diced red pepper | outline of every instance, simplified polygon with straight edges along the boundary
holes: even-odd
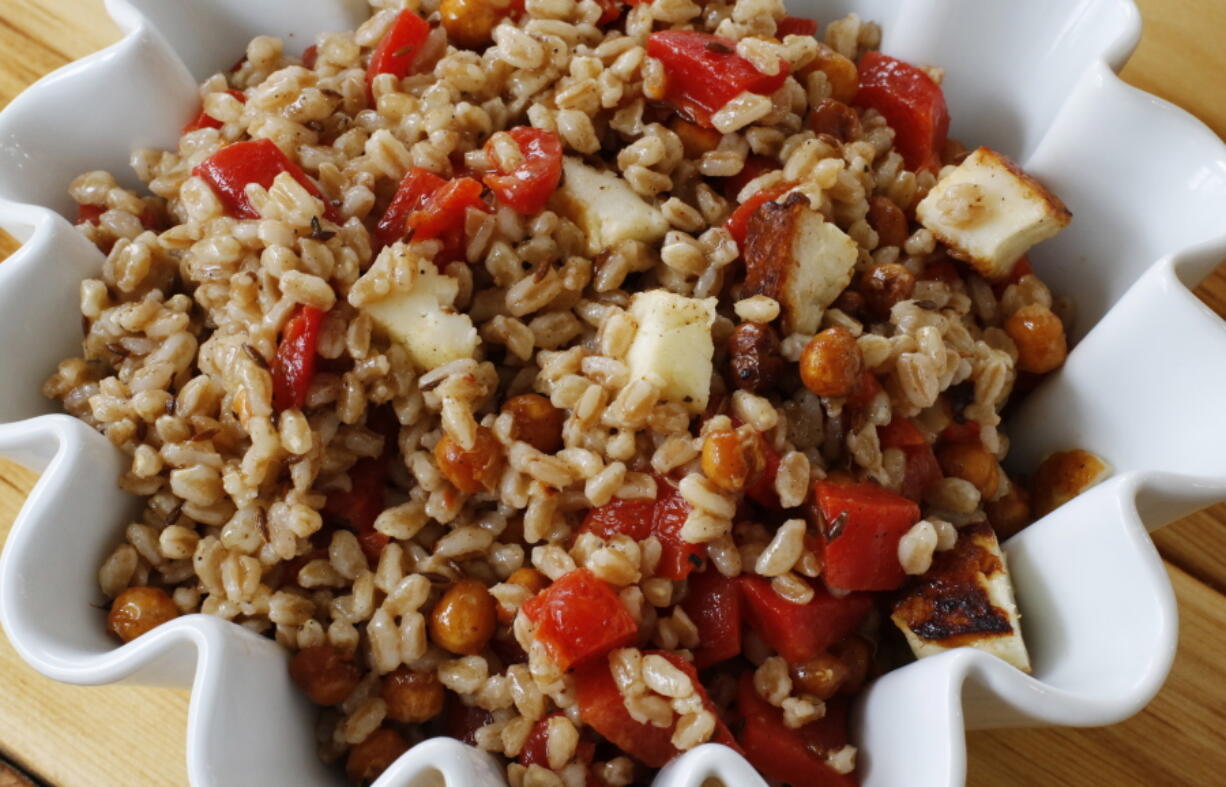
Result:
[[[548,587],[522,604],[521,610],[535,625],[537,639],[542,642],[553,661],[563,670],[594,660],[600,660],[611,650],[631,644],[637,639],[638,626],[612,588],[586,569],[578,569],[563,576]]]
[[[724,577],[714,566],[708,566],[705,571],[689,576],[687,595],[681,606],[697,627],[699,644],[694,650],[694,661],[697,668],[702,669],[738,656],[741,651],[741,597],[737,579]]]
[[[786,16],[777,22],[776,37],[781,41],[788,35],[796,35],[815,36],[819,25],[817,20],[799,17]]]
[[[847,484],[819,481],[814,484],[815,499],[826,524],[825,579],[831,586],[847,590],[896,590],[906,578],[898,557],[898,543],[901,538],[920,518],[920,508],[915,502],[871,482]]]
[[[654,534],[661,543],[661,557],[657,567],[657,575],[672,580],[685,579],[692,571],[701,566],[705,549],[704,545],[685,542],[679,534],[690,511],[690,507],[673,484],[663,477],[657,477],[657,498],[653,501],[633,501],[616,499],[605,505],[590,510],[580,532],[591,532],[606,540],[615,534],[623,534],[640,541]]]
[[[939,442],[950,443],[980,443],[981,426],[971,419],[963,422],[952,422],[939,434]]]
[[[823,588],[815,588],[815,596],[809,603],[801,605],[787,600],[774,591],[769,580],[760,576],[745,574],[740,577],[745,619],[754,630],[789,663],[800,664],[813,659],[856,630],[872,608],[872,597],[863,593],[853,593],[841,598],[835,597]]]
[[[761,189],[756,192],[747,200],[736,208],[726,221],[725,226],[739,246],[744,245],[750,219],[764,204],[775,200],[797,184],[788,182],[778,184]]]
[[[654,518],[655,500],[631,500],[615,499],[606,504],[590,509],[579,532],[590,532],[606,540],[617,534],[626,535],[638,542],[652,535]]]
[[[430,27],[427,22],[411,11],[406,9],[401,12],[372,55],[367,72],[368,101],[373,105],[373,82],[376,76],[389,72],[401,80],[408,75],[430,32]]]
[[[388,469],[388,452],[378,457],[369,457],[358,460],[349,471],[351,486],[348,491],[334,491],[329,493],[323,510],[332,517],[339,520],[342,525],[355,533],[368,561],[375,563],[390,538],[374,529],[374,522],[384,509],[384,500]]]
[[[905,446],[901,448],[905,456],[904,477],[900,491],[903,496],[917,502],[922,501],[928,489],[942,479],[944,475],[932,447],[926,444],[921,446]]]
[[[102,214],[106,212],[107,207],[88,204],[79,204],[78,209],[76,223],[77,225],[88,223],[98,226]]]
[[[520,126],[507,131],[520,148],[523,159],[519,165],[509,172],[499,169],[484,176],[483,181],[494,193],[499,201],[521,214],[530,215],[541,211],[556,190],[562,174],[562,144],[556,133],[535,128]],[[491,161],[495,160],[493,146],[488,142],[484,148]]]
[[[606,659],[601,659],[580,668],[574,675],[577,699],[583,721],[623,751],[652,769],[661,767],[682,753],[670,742],[675,724],[663,729],[635,721],[626,709],[624,699],[614,680]],[[673,653],[664,651],[647,651],[644,655],[659,654],[690,677],[707,710],[716,716],[716,727],[710,742],[731,746],[739,752],[740,748],[719,716],[701,684],[693,665]]]
[[[860,383],[848,398],[846,403],[849,408],[858,409],[868,406],[883,389],[877,376],[868,370],[862,372]]]
[[[547,749],[549,720],[554,717],[565,715],[560,712],[555,712],[541,718],[535,722],[523,746],[517,759],[518,763],[527,767],[534,764],[548,767]]]
[[[302,58],[303,64],[305,68],[313,70],[317,66],[318,50],[317,45],[311,45],[305,49]]]
[[[883,449],[927,445],[923,434],[911,419],[896,415],[887,425],[878,427],[877,432],[880,445]]]
[[[284,172],[289,174],[309,192],[324,203],[326,217],[334,221],[340,219],[335,207],[324,198],[318,187],[297,164],[287,157],[271,140],[262,139],[234,143],[219,150],[195,168],[193,174],[205,180],[219,197],[228,214],[238,219],[256,219],[260,217],[247,198],[245,189],[248,184],[256,183],[265,188],[271,187],[276,176]]]
[[[700,125],[712,127],[711,116],[735,97],[746,91],[769,96],[782,86],[790,72],[785,62],[774,76],[761,73],[747,60],[736,54],[734,41],[698,31],[666,30],[650,34],[647,43],[648,55],[661,61],[665,75],[665,100],[683,112]]]
[[[279,411],[292,408],[302,408],[305,403],[309,387],[315,372],[316,352],[320,324],[325,314],[321,309],[302,305],[285,326],[271,367],[274,391],[274,406]]]
[[[762,507],[773,510],[781,510],[781,505],[775,485],[781,458],[779,454],[769,442],[759,434],[759,442],[762,448],[764,459],[764,467],[763,471],[754,484],[746,488],[745,493],[749,498]]]
[[[782,712],[759,697],[754,687],[752,672],[746,671],[741,677],[738,686],[738,709],[745,722],[740,737],[740,742],[750,763],[768,778],[796,787],[855,787],[858,783],[854,776],[840,774],[828,765],[821,753],[832,750],[821,748],[826,742],[846,738],[845,712],[830,713],[829,707],[826,717],[798,730],[789,728],[784,724]]]
[[[375,235],[381,244],[390,245],[403,238],[408,232],[408,216],[423,207],[428,199],[436,193],[447,181],[430,171],[419,167],[413,167],[403,178],[392,200],[377,224]]]
[[[220,128],[225,124],[209,115],[202,109],[197,116],[184,127],[181,133],[186,134],[205,128]],[[242,103],[246,103],[246,95],[242,91],[234,90],[227,90],[226,92],[237,99]]]
[[[620,0],[597,0],[598,5],[602,8],[602,13],[596,22],[597,26],[604,26],[616,20],[621,16],[623,4]],[[626,0],[625,5],[637,6],[645,0]]]
[[[946,142],[950,121],[947,105],[941,87],[919,68],[876,51],[869,51],[861,59],[859,66],[859,87],[854,103],[858,107],[876,109],[895,132],[895,146],[902,155],[908,170],[928,169],[936,172],[940,167],[940,155]]]
[[[740,192],[749,182],[766,173],[781,169],[781,165],[777,159],[752,153],[746,160],[740,172],[725,179],[724,188],[724,196],[731,201],[736,201]]]
[[[462,234],[465,222],[466,212],[469,207],[488,210],[488,206],[481,198],[483,186],[473,178],[463,177],[448,181],[429,198],[421,208],[409,214],[406,225],[412,230],[414,239],[426,240],[443,237],[451,233],[458,232]]]

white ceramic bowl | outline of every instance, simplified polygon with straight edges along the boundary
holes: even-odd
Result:
[[[1226,413],[1219,405],[1226,382],[1226,328],[1189,290],[1226,254],[1226,147],[1188,114],[1124,85],[1114,75],[1139,40],[1139,14],[1128,0],[794,0],[792,11],[828,20],[852,10],[884,24],[884,50],[915,62],[943,65],[956,138],[1011,153],[1064,199],[1076,215],[1073,226],[1033,256],[1043,278],[1078,304],[1077,346],[1064,370],[1035,395],[1011,424],[1014,466],[1028,468],[1049,451],[1080,446],[1105,456],[1117,475],[1012,539],[1007,546],[1035,669],[1030,677],[979,651],[957,650],[907,666],[877,680],[860,703],[856,725],[865,785],[957,785],[965,780],[964,729],[1035,724],[1099,725],[1117,722],[1140,709],[1159,690],[1173,660],[1177,622],[1172,589],[1146,531],[1226,497]],[[70,227],[67,185],[78,172],[104,167],[136,186],[126,163],[135,146],[174,146],[180,128],[197,106],[196,82],[228,66],[253,34],[276,34],[299,52],[321,31],[353,27],[365,9],[359,0],[107,0],[126,38],[40,81],[0,115],[0,224],[26,243],[0,270],[0,454],[43,472],[11,532],[0,568],[0,621],[20,656],[44,675],[75,684],[134,682],[193,687],[187,748],[190,781],[197,787],[338,784],[313,753],[312,712],[288,680],[284,655],[274,644],[228,623],[198,615],[180,618],[121,648],[105,635],[95,580],[97,566],[115,542],[135,502],[114,487],[124,461],[101,435],[56,410],[39,389],[58,361],[79,349],[78,282],[98,272],[103,257]],[[407,753],[378,782],[379,787],[495,784],[499,777],[491,759],[452,740],[432,740]],[[703,746],[666,767],[656,785],[696,787],[712,776],[736,786],[763,784],[746,762],[721,746]]]

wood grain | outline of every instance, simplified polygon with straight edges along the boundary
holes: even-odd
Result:
[[[1168,527],[1154,538],[1168,563],[1181,612],[1180,649],[1169,681],[1144,712],[1123,724],[1096,730],[1052,729],[979,732],[968,735],[971,785],[1205,785],[1226,783],[1226,753],[1221,731],[1226,728],[1226,667],[1220,655],[1226,649],[1226,510],[1225,503]],[[56,787],[107,787],[185,784],[184,736],[188,693],[121,686],[84,688],[62,685],[41,677],[20,662],[5,638],[0,639],[0,754]],[[1226,0],[1140,0],[1146,30],[1141,45],[1122,75],[1133,84],[1189,108],[1226,136],[1226,50],[1218,40],[1226,25]],[[0,107],[42,74],[111,43],[120,35],[97,0],[0,0]],[[0,545],[36,477],[27,470],[0,459]],[[1197,292],[1207,304],[1226,316],[1226,273],[1219,269]],[[18,245],[0,230],[0,261]]]

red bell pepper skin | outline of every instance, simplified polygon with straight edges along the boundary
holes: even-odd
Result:
[[[322,310],[302,305],[286,324],[271,367],[274,391],[274,406],[279,411],[292,408],[302,408],[305,404],[308,391],[315,372],[316,354],[320,324],[325,314]]]
[[[956,422],[950,423],[939,435],[938,441],[944,443],[979,443],[981,440],[980,436],[981,428],[979,424],[971,419],[960,423]]]
[[[788,35],[798,35],[815,36],[819,26],[817,20],[790,16],[786,16],[777,23],[776,36],[781,42]]]
[[[750,198],[736,208],[725,222],[725,227],[736,241],[739,247],[743,247],[747,233],[750,219],[764,204],[775,200],[797,184],[789,182],[763,188],[754,193]]]
[[[879,426],[877,432],[880,445],[884,449],[927,445],[922,433],[912,420],[901,416],[895,416],[886,426]]]
[[[670,741],[676,724],[664,729],[635,721],[626,709],[623,697],[614,680],[606,659],[601,659],[578,669],[574,675],[577,698],[582,720],[623,751],[650,768],[662,767],[681,753]],[[716,726],[711,742],[728,745],[740,752],[739,746],[719,716],[698,679],[697,673],[691,664],[675,654],[664,651],[645,651],[644,655],[656,654],[662,656],[691,678],[707,710],[716,715]]]
[[[326,217],[334,222],[340,219],[335,207],[325,199],[318,187],[297,164],[287,157],[271,140],[262,139],[234,143],[219,150],[195,168],[192,173],[206,181],[218,196],[229,215],[241,219],[259,219],[259,214],[250,204],[244,190],[248,184],[256,183],[266,188],[271,187],[276,176],[283,172],[288,173],[310,193],[324,203]]]
[[[701,566],[705,550],[704,545],[685,542],[679,534],[691,508],[673,484],[663,477],[657,477],[657,497],[655,501],[614,500],[607,504],[590,510],[579,532],[591,532],[605,539],[619,533],[640,541],[654,534],[662,545],[661,557],[656,570],[657,575],[672,580],[685,579],[692,571]]]
[[[740,577],[745,619],[754,630],[789,663],[800,664],[811,660],[822,654],[832,645],[854,632],[871,610],[873,602],[869,594],[853,593],[838,599],[822,588],[815,588],[814,598],[807,604],[801,605],[788,601],[774,592],[768,579],[747,574]]]
[[[186,134],[205,128],[220,128],[225,124],[209,115],[202,109],[197,116],[184,127],[181,133]],[[246,96],[242,91],[234,90],[227,90],[226,92],[237,99],[242,103],[246,103]]]
[[[372,55],[367,72],[368,102],[373,105],[373,82],[376,77],[385,73],[390,73],[401,79],[408,75],[430,31],[428,23],[411,11],[406,9],[401,12]]]
[[[781,458],[779,454],[769,442],[759,434],[759,442],[762,448],[765,464],[762,473],[754,484],[746,488],[745,492],[748,497],[760,506],[772,510],[781,510],[782,508],[775,485]]]
[[[384,509],[384,498],[388,472],[388,451],[380,456],[360,459],[349,471],[351,486],[350,491],[333,491],[328,494],[323,511],[336,519],[346,528],[356,533],[367,560],[374,564],[389,540],[388,536],[373,529],[375,520]]]
[[[664,99],[700,125],[712,128],[711,116],[739,94],[747,91],[768,96],[780,88],[788,77],[788,66],[783,64],[778,74],[771,76],[762,74],[747,60],[736,54],[734,41],[698,31],[666,30],[650,34],[647,43],[647,55],[662,61],[666,82]]]
[[[587,569],[578,569],[561,577],[547,588],[523,603],[521,610],[535,626],[537,639],[542,642],[553,661],[564,670],[595,660],[599,661],[611,650],[631,644],[637,639],[638,626],[614,591]]]
[[[824,576],[830,586],[848,590],[894,590],[901,586],[906,576],[898,558],[898,544],[901,538],[920,518],[920,508],[915,502],[871,482],[848,484],[819,481],[814,484],[814,498],[827,526],[825,553],[826,566]]]
[[[492,190],[499,201],[522,215],[532,215],[542,210],[557,188],[562,174],[562,144],[556,133],[520,125],[507,131],[517,144],[523,157],[523,162],[509,172],[499,169],[484,176],[484,183]],[[495,160],[492,144],[487,143],[484,150],[491,161]]]
[[[375,234],[378,241],[385,246],[397,242],[405,236],[408,230],[408,216],[423,207],[427,200],[446,184],[446,180],[428,170],[414,166],[403,178],[392,200],[377,224]]]
[[[579,532],[590,532],[605,540],[619,534],[628,536],[636,541],[644,540],[652,534],[654,517],[655,500],[631,500],[615,499],[604,505],[590,509]]]
[[[942,89],[924,71],[905,62],[871,50],[862,57],[859,66],[859,88],[854,103],[857,107],[877,109],[895,132],[895,146],[902,155],[907,168],[916,171],[926,169],[936,172],[940,167],[940,156],[947,139],[950,117]]]
[[[865,370],[862,374],[860,383],[848,398],[846,403],[849,408],[858,409],[868,406],[883,389],[877,377],[870,370]]]
[[[916,501],[921,500],[927,489],[944,477],[931,445],[927,443],[919,429],[909,418],[895,417],[888,425],[878,428],[878,436],[882,449],[896,448],[902,451],[906,459],[904,477],[901,490],[903,496]]]
[[[757,154],[750,154],[740,172],[727,178],[724,183],[724,196],[729,200],[735,202],[741,190],[750,182],[760,176],[769,172],[781,169],[781,165],[777,159]]]
[[[818,746],[822,741],[837,739],[837,727],[845,724],[845,715],[840,713],[825,718],[798,730],[788,728],[783,721],[782,712],[770,705],[758,696],[754,687],[752,672],[746,671],[741,677],[738,686],[738,709],[745,722],[739,739],[748,759],[764,776],[794,787],[854,787],[859,783],[853,776],[840,774],[832,769],[819,752],[825,750]],[[829,729],[809,730],[820,725]]]
[[[462,236],[467,208],[472,207],[488,211],[488,206],[481,198],[483,186],[473,178],[463,177],[448,181],[427,200],[421,208],[409,214],[406,225],[412,230],[414,239],[425,240],[443,237],[458,231]]]
[[[523,746],[517,759],[518,763],[527,767],[535,764],[548,768],[547,748],[549,720],[554,717],[565,715],[560,712],[555,712],[541,718],[535,722]]]
[[[741,637],[742,605],[739,585],[736,579],[724,577],[714,566],[708,566],[704,571],[690,576],[687,595],[681,606],[694,623],[698,631],[699,645],[694,651],[694,663],[697,668],[702,669],[735,657],[741,653]]]

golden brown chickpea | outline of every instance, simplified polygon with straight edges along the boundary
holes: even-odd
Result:
[[[295,653],[290,662],[290,673],[292,678],[314,703],[323,706],[332,706],[344,701],[359,683],[361,676],[359,668],[351,662],[347,655],[331,645],[326,644],[305,648]]]
[[[461,492],[472,494],[484,490],[491,491],[497,486],[504,464],[503,448],[491,430],[483,426],[477,426],[474,448],[466,451],[449,435],[444,435],[435,446],[434,453],[440,472]]]
[[[792,673],[794,684],[804,692],[823,700],[832,698],[845,683],[848,677],[848,671],[842,660],[829,653],[824,653],[809,661],[793,667]]]
[[[908,221],[902,210],[890,199],[883,195],[873,195],[870,199],[870,206],[867,219],[871,227],[879,234],[879,247],[893,246],[902,248],[910,234]]]
[[[995,456],[977,443],[945,443],[936,450],[936,457],[945,475],[960,478],[970,482],[978,489],[983,499],[989,499],[996,495],[999,486],[1000,474],[999,465]]]
[[[705,153],[715,150],[721,142],[722,135],[715,130],[702,127],[674,115],[669,124],[669,128],[680,138],[686,158],[699,158]]]
[[[488,589],[478,580],[466,579],[450,587],[435,607],[430,617],[430,634],[435,644],[453,653],[461,655],[476,655],[483,650],[494,632],[496,624],[496,604]]]
[[[833,99],[823,99],[811,107],[806,121],[810,129],[819,135],[828,135],[839,142],[850,142],[859,139],[862,133],[862,125],[859,117],[853,109],[844,103]]]
[[[479,49],[484,47],[492,41],[492,32],[498,23],[508,12],[510,3],[497,0],[442,0],[439,6],[441,21],[448,34],[449,39],[460,48]]]
[[[853,635],[832,647],[831,651],[842,663],[846,670],[846,678],[840,689],[844,694],[854,694],[858,692],[868,678],[872,662],[872,646],[869,641],[859,635]]]
[[[857,94],[859,85],[858,69],[855,63],[828,46],[820,43],[816,57],[806,66],[805,71],[819,70],[825,73],[830,83],[832,99],[849,105]]]
[[[1028,491],[1018,483],[1011,483],[1009,490],[997,500],[985,503],[985,512],[992,527],[1001,541],[1008,538],[1025,528],[1032,520],[1031,510]]]
[[[742,491],[760,476],[765,467],[765,455],[761,444],[756,437],[749,439],[737,431],[724,430],[708,434],[704,441],[701,462],[703,473],[711,482],[724,491],[735,493]]]
[[[396,730],[382,726],[350,750],[346,763],[346,776],[356,785],[364,785],[373,782],[402,754],[409,749],[408,743]]]
[[[800,360],[800,374],[805,386],[816,395],[829,397],[846,397],[854,391],[859,380],[862,366],[862,356],[855,338],[847,329],[837,326],[825,330],[816,335],[806,347]]]
[[[1040,304],[1031,304],[1021,308],[1006,321],[1005,330],[1017,346],[1019,354],[1018,368],[1022,371],[1038,374],[1043,374],[1053,371],[1063,365],[1067,356],[1067,344],[1063,323],[1050,309]]]
[[[503,412],[510,414],[513,422],[511,434],[514,438],[528,443],[538,450],[545,453],[554,453],[561,449],[563,442],[562,431],[566,413],[551,404],[549,399],[538,394],[530,393],[512,397],[503,406]]]
[[[888,319],[893,306],[899,302],[907,300],[913,295],[917,279],[908,269],[901,265],[893,263],[888,263],[871,267],[863,273],[859,281],[858,288],[864,297],[866,306],[870,313],[875,319],[882,320]]]
[[[108,629],[125,643],[129,642],[156,627],[178,616],[179,612],[171,597],[163,590],[152,587],[130,587],[123,591],[114,601],[108,615]]]
[[[443,711],[445,700],[445,690],[434,672],[416,672],[403,665],[384,677],[381,690],[381,695],[387,705],[387,717],[394,721],[404,723],[423,723],[433,718]]]
[[[1080,494],[1110,474],[1111,468],[1098,457],[1084,450],[1076,449],[1052,454],[1042,461],[1031,479],[1031,503],[1034,517],[1041,517]]]

